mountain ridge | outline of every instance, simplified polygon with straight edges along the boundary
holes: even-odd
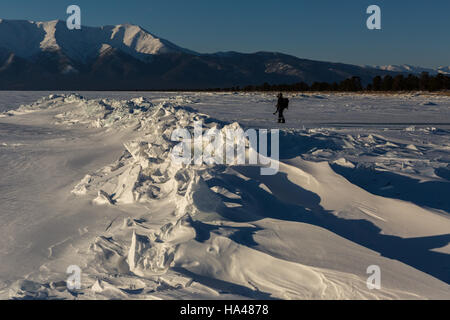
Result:
[[[175,89],[197,89],[252,85],[259,85],[263,83],[279,84],[288,83],[338,82],[357,75],[364,84],[370,82],[375,75],[396,75],[396,72],[341,63],[335,63],[305,59],[281,53],[261,51],[255,53],[221,52],[210,54],[199,53],[179,46],[167,40],[158,37],[138,26],[130,24],[123,24],[98,27],[83,27],[79,30],[68,30],[64,21],[57,20],[41,22],[22,20],[8,20],[0,19],[0,89],[5,90],[152,90]]]

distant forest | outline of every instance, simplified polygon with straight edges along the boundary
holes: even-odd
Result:
[[[437,91],[450,90],[450,76],[438,73],[435,77],[425,72],[418,76],[411,74],[407,76],[402,75],[398,75],[394,77],[387,75],[383,77],[378,76],[374,77],[371,83],[364,87],[359,77],[354,77],[344,80],[339,83],[315,82],[311,85],[303,82],[292,84],[285,84],[273,85],[266,83],[259,85],[250,85],[242,87],[238,86],[224,89],[208,89],[218,91],[273,91],[337,91],[346,92],[369,91],[428,91],[433,92]]]

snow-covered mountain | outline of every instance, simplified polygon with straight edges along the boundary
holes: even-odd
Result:
[[[450,66],[442,66],[435,69],[416,66],[413,66],[405,64],[403,65],[391,65],[379,66],[375,66],[375,68],[386,71],[399,72],[403,73],[420,74],[423,72],[427,72],[431,75],[436,75],[440,73],[445,74],[450,74]]]
[[[38,22],[18,20],[0,20],[0,89],[38,89],[107,90],[190,89],[239,86],[252,84],[259,85],[265,82],[273,84],[304,82],[338,82],[353,76],[359,76],[364,83],[370,82],[375,75],[393,74],[391,71],[345,64],[324,62],[303,59],[279,53],[263,52],[248,54],[233,52],[210,54],[200,54],[178,46],[166,40],[157,37],[138,26],[128,24],[99,27],[83,27],[79,30],[69,30],[63,21]]]
[[[44,51],[57,51],[61,50],[68,58],[79,61],[84,61],[99,54],[107,48],[112,48],[119,49],[136,58],[142,59],[144,56],[165,53],[174,53],[178,52],[193,53],[192,51],[179,47],[168,41],[155,36],[138,26],[127,24],[113,26],[95,27],[84,27],[80,30],[69,30],[66,26],[65,22],[56,20],[45,22],[2,20],[0,18],[0,47],[6,48],[23,58],[29,58]]]
[[[441,73],[445,74],[450,75],[450,66],[442,66],[438,68],[438,71]]]

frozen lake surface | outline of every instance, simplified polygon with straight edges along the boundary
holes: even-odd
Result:
[[[0,298],[131,299],[226,299],[230,298],[283,299],[408,299],[449,298],[450,266],[450,97],[425,94],[377,95],[327,94],[298,94],[289,96],[291,103],[286,115],[287,125],[277,124],[274,114],[276,98],[273,94],[96,92],[65,93],[0,91]],[[257,165],[180,166],[172,162],[170,153],[174,145],[168,138],[174,129],[189,126],[201,119],[208,126],[224,130],[231,124],[232,128],[281,129],[279,172],[273,176],[262,176]],[[82,271],[82,288],[72,291],[65,286],[66,268],[76,264]],[[368,290],[366,283],[368,266],[380,266],[382,283],[380,290]]]

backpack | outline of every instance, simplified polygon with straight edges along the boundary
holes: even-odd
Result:
[[[287,98],[283,98],[281,102],[281,107],[284,108],[288,109],[289,103],[289,99]]]

